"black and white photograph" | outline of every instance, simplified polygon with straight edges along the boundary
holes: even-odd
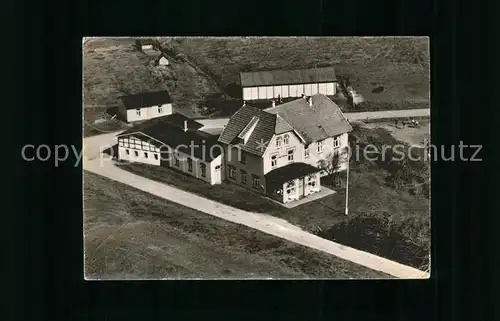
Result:
[[[430,277],[431,258],[430,163],[443,156],[443,151],[432,145],[430,129],[430,54],[428,37],[87,37],[82,39],[83,150],[81,156],[83,171],[83,214],[84,276],[86,280],[273,279],[426,279]]]

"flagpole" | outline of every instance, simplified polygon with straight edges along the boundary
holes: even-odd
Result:
[[[349,154],[348,152],[347,159],[347,167],[346,184],[346,194],[345,211],[345,215],[348,215],[348,195],[349,177]]]

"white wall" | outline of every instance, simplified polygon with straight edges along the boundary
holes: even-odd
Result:
[[[294,155],[293,162],[302,162],[303,160],[304,146],[296,135],[292,132],[288,132],[283,134],[278,135],[274,135],[270,141],[267,149],[262,157],[263,159],[263,173],[266,174],[272,170],[286,165],[291,163],[288,159],[288,150],[293,149],[294,151]],[[277,155],[277,163],[276,167],[271,167],[271,156]],[[276,147],[276,140],[277,136],[282,137],[282,143],[280,147]],[[285,145],[283,138],[285,134],[289,134],[289,144]]]
[[[248,100],[252,100],[252,89],[254,89],[250,87],[248,88],[243,88],[243,100],[250,101]]]
[[[314,95],[318,93],[318,85],[316,82],[315,84],[311,84],[311,95]]]
[[[140,115],[137,115],[137,109],[131,109],[127,110],[127,122],[130,122],[150,119],[152,118],[159,117],[172,114],[172,103],[168,103],[161,105],[161,114],[158,110],[159,106],[144,107],[140,109]]]
[[[252,100],[257,100],[259,96],[259,91],[257,87],[252,87],[252,95],[251,93]]]
[[[173,153],[172,157],[169,158],[170,167],[185,173],[189,175],[209,183],[213,185],[221,182],[223,178],[223,174],[221,173],[221,179],[216,179],[215,174],[215,167],[220,164],[222,173],[223,170],[222,165],[222,154],[212,160],[211,162],[201,160],[194,157],[190,157],[189,154],[177,151]],[[201,164],[205,164],[206,168],[206,177],[202,176]],[[192,171],[189,171],[188,158],[192,158]],[[176,166],[175,161],[176,156],[179,160],[179,166]]]
[[[304,158],[304,162],[317,167],[319,162],[326,159],[329,154],[343,149],[348,146],[348,133],[340,134],[340,146],[337,148],[334,147],[334,138],[332,137],[325,139],[323,143],[323,151],[320,153],[318,153],[318,143],[314,142],[309,145],[309,158]],[[339,170],[344,170],[346,166],[342,166]],[[322,176],[324,176],[328,173],[322,173]]]
[[[289,86],[287,85],[285,86],[281,86],[281,91],[283,99],[284,98],[288,98],[289,96]]]
[[[225,160],[224,161],[224,176],[227,181],[234,183],[259,193],[265,193],[265,186],[266,186],[262,162],[262,157],[243,151],[241,151],[241,155],[245,155],[246,160],[245,163],[240,163],[239,150],[236,146],[229,149],[225,144],[224,149]],[[253,188],[252,175],[258,176],[260,180],[260,185],[264,186],[264,189],[259,189]],[[243,183],[241,179],[241,170],[244,170],[247,174],[247,184]],[[229,166],[234,166],[235,170],[235,179],[231,178],[229,174]]]
[[[253,87],[245,87],[242,92],[243,100],[256,100],[277,98],[279,94],[282,98],[295,97],[300,97],[304,94],[310,96],[319,93],[327,95],[334,95],[336,91],[336,85],[335,81],[330,83],[303,84],[295,85],[267,86]]]
[[[156,147],[145,140],[132,136],[126,136],[124,137],[118,137],[118,159],[133,162],[137,162],[149,164],[154,165],[160,166],[161,162],[160,150]],[[156,154],[157,160],[155,157]]]

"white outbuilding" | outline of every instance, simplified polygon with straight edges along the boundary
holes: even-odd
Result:
[[[172,100],[167,90],[161,90],[163,91],[145,92],[127,96],[120,97],[123,103],[120,107],[120,113],[124,116],[123,118],[128,122],[141,121],[173,114],[172,105]]]
[[[240,73],[240,81],[242,89],[242,98],[246,101],[264,100],[293,97],[311,96],[319,93],[330,96],[335,95],[337,87],[337,79],[334,67],[321,67],[323,68],[288,70],[282,70],[247,72]]]

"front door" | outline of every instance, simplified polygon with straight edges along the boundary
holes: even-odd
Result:
[[[220,183],[221,181],[221,165],[217,165],[215,168],[214,178],[214,182],[216,183]]]
[[[300,198],[304,197],[304,178],[300,178],[302,179],[299,179],[298,185],[298,189],[299,197]]]

